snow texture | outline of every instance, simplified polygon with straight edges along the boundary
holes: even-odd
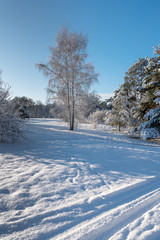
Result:
[[[78,239],[85,240],[89,239],[108,240],[159,239],[160,233],[160,145],[130,138],[122,133],[108,132],[99,126],[99,130],[92,130],[89,125],[82,125],[74,131],[68,131],[68,125],[59,120],[47,119],[30,119],[30,124],[26,128],[28,138],[22,143],[12,144],[0,144],[0,160],[1,164],[0,173],[0,240],[19,240],[30,239],[45,240],[49,239],[58,240],[74,240]]]

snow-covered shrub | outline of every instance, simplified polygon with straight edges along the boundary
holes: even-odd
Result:
[[[95,128],[97,124],[104,123],[104,119],[106,114],[106,111],[96,110],[98,111],[96,111],[91,114],[90,114],[89,118],[88,118],[90,122],[94,125]]]
[[[9,90],[5,85],[4,88],[1,81],[0,94],[0,142],[6,142],[10,143],[12,142],[16,142],[22,139],[22,133],[21,129],[22,123],[14,113],[14,109],[9,98],[10,95]]]
[[[20,128],[19,124],[20,126],[19,120],[18,120],[12,116],[13,117],[9,116],[8,117],[7,119],[6,116],[4,118],[0,117],[0,142],[2,143],[4,142],[11,143],[20,141],[22,138],[22,133],[20,129]]]

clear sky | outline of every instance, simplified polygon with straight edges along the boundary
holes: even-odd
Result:
[[[160,44],[160,0],[0,0],[0,70],[2,70],[2,80],[6,82],[10,85],[13,96],[26,96],[36,100],[46,101],[46,91],[48,80],[36,69],[35,64],[43,61],[46,62],[50,54],[48,47],[54,44],[55,35],[61,27],[67,25],[74,31],[82,31],[88,37],[89,41],[87,51],[89,55],[88,61],[92,62],[96,70],[100,75],[98,84],[94,84],[91,90],[95,89],[97,93],[109,94],[118,88],[123,81],[124,74],[133,63],[140,57],[153,56],[153,46]]]

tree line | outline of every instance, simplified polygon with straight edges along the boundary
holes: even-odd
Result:
[[[22,97],[16,97],[11,100],[10,103],[12,105],[14,113],[20,118],[22,119],[29,118],[58,118],[68,122],[69,120],[66,114],[65,107],[63,104],[55,101],[51,103],[45,103],[45,104],[40,101],[35,101],[32,99],[24,96]],[[101,109],[101,106],[102,102],[100,101],[100,97],[94,92],[92,92],[83,95],[83,100],[82,98],[80,103],[79,101],[79,110],[76,116],[76,121],[77,119],[82,122],[86,122],[86,121],[90,114],[91,114],[97,110],[95,109]]]

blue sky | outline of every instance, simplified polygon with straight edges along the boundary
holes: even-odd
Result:
[[[124,74],[133,63],[140,57],[153,56],[153,46],[160,44],[160,0],[0,0],[0,70],[2,70],[2,80],[8,83],[11,87],[12,96],[25,96],[45,102],[46,98],[46,88],[49,81],[36,69],[35,64],[42,61],[46,62],[50,54],[48,47],[54,44],[55,36],[62,26],[68,25],[72,31],[82,31],[88,37],[89,41],[87,51],[89,56],[88,61],[92,62],[96,70],[100,75],[98,84],[94,84],[91,90],[95,89],[97,93],[110,94],[120,86],[123,82]]]

